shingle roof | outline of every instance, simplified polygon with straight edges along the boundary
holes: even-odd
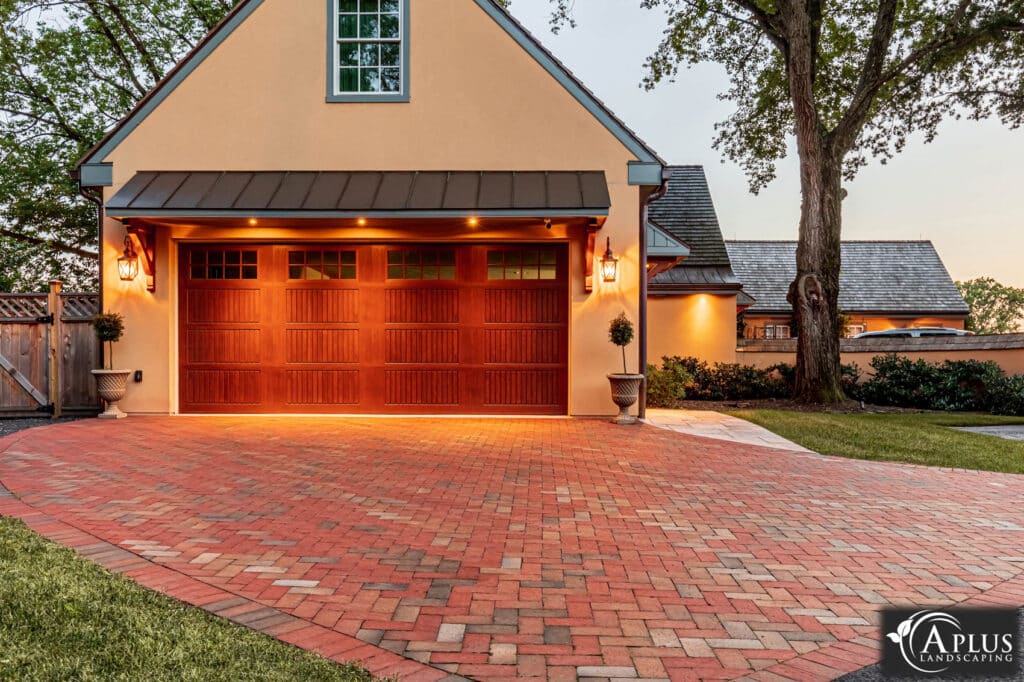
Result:
[[[667,167],[671,174],[665,196],[652,203],[649,210],[650,218],[675,237],[690,246],[691,253],[684,266],[705,266],[709,265],[728,266],[730,262],[703,167],[694,165]]]
[[[205,171],[201,172],[139,172],[107,204],[107,210],[113,216],[144,214],[152,216],[176,215],[200,211],[211,215],[232,212],[282,211],[314,214],[349,211],[366,212],[468,211],[482,214],[505,211],[531,211],[594,216],[607,214],[610,199],[604,173],[600,171],[527,171],[523,172],[473,171],[446,171],[342,172],[334,171],[280,172]]]
[[[652,292],[718,291],[739,289],[740,283],[732,269],[703,167],[694,165],[669,166],[670,178],[665,196],[652,203],[649,210],[649,218],[666,232],[689,247],[691,252],[685,261],[671,269],[655,276],[650,284]]]
[[[969,310],[934,247],[930,241],[847,241],[842,244],[842,264],[839,303],[841,309],[848,312],[910,314],[934,314],[967,315]],[[792,309],[786,298],[789,285],[795,277],[796,241],[729,241],[726,245],[735,271],[743,284],[744,290],[756,299],[756,304],[747,310],[752,313],[787,312]]]

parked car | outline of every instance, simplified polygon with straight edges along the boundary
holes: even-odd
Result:
[[[938,336],[962,336],[973,335],[973,332],[954,328],[924,327],[918,328],[896,328],[885,330],[864,332],[856,335],[852,338],[858,339],[863,338],[916,338]]]

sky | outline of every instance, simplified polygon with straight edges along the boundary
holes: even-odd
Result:
[[[512,0],[510,11],[620,118],[670,163],[705,165],[725,239],[796,239],[799,215],[799,180],[795,154],[779,163],[777,180],[757,195],[751,194],[743,170],[712,148],[715,123],[723,120],[732,112],[733,104],[716,98],[728,86],[723,68],[709,63],[681,73],[674,83],[663,83],[650,93],[640,88],[644,61],[658,43],[666,20],[658,11],[640,9],[638,0],[577,0],[574,11],[578,26],[552,35],[548,23],[551,6],[547,0]],[[961,280],[987,275],[1012,286],[1024,286],[1024,129],[1010,130],[996,121],[949,121],[942,125],[937,139],[928,145],[916,137],[899,156],[885,165],[873,160],[846,188],[849,194],[844,203],[844,239],[932,240],[954,279]]]

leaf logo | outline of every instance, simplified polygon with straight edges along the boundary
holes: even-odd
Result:
[[[962,630],[959,620],[955,617],[940,611],[925,611],[916,612],[909,618],[898,625],[896,632],[887,633],[886,637],[894,643],[899,645],[901,654],[907,664],[917,671],[927,674],[935,674],[945,671],[948,667],[930,669],[922,667],[919,652],[914,651],[913,644],[917,631],[924,626],[931,624],[946,624],[957,630]]]

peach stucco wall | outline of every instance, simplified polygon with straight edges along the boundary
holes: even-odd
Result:
[[[613,206],[599,237],[609,236],[620,260],[620,279],[614,286],[596,283],[594,293],[584,293],[581,239],[571,241],[572,268],[570,363],[570,411],[574,414],[606,414],[612,411],[605,373],[616,370],[616,349],[606,342],[606,322],[623,309],[635,321],[638,315],[638,237],[639,189],[627,184],[627,162],[635,157],[472,0],[415,0],[411,5],[410,103],[326,104],[326,14],[323,0],[267,0],[104,160],[113,163],[114,186],[106,189],[108,198],[139,170],[605,170]],[[103,271],[106,308],[126,314],[127,332],[116,353],[119,366],[145,370],[145,383],[132,386],[124,408],[136,412],[168,413],[177,410],[176,281],[177,240],[282,239],[370,239],[381,235],[365,231],[295,228],[226,230],[182,226],[159,229],[157,293],[146,293],[142,279],[128,284],[118,281],[115,263],[125,234],[120,222],[106,221]],[[523,234],[467,232],[457,223],[438,233],[438,238],[466,237],[475,239],[521,237],[567,239],[559,230]]]
[[[662,356],[694,356],[709,362],[734,362],[736,353],[736,296],[696,293],[686,295],[651,297],[648,303],[649,334],[648,349],[648,362],[660,365]]]
[[[1008,374],[1024,374],[1024,349],[1020,348],[991,350],[945,350],[923,351],[900,351],[899,355],[915,360],[922,359],[930,363],[941,363],[947,360],[954,361],[961,360],[994,361]],[[738,363],[765,368],[781,363],[794,364],[796,360],[795,353],[789,352],[745,351],[741,349],[737,353]],[[841,361],[846,364],[857,364],[863,373],[871,373],[870,360],[884,352],[850,352],[841,354]]]

